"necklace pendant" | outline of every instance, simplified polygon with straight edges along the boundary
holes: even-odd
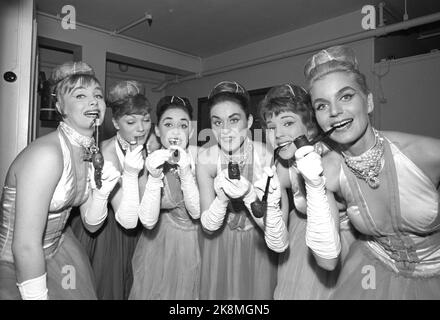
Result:
[[[380,182],[378,177],[371,177],[367,179],[367,184],[373,189],[377,189],[379,186],[379,182]]]
[[[83,148],[83,152],[82,157],[83,161],[86,161],[91,162],[92,160],[92,154],[89,149]]]

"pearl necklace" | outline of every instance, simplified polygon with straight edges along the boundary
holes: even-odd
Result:
[[[252,147],[253,149],[253,145],[249,140],[247,137],[243,144],[245,144],[244,152],[237,155],[226,154],[226,152],[220,147],[219,147],[226,159],[228,159],[228,162],[233,162],[238,163],[239,167],[243,167],[246,162],[246,161],[251,153]],[[236,160],[238,157],[238,161],[234,161],[234,157]]]
[[[59,124],[59,129],[65,133],[69,140],[78,146],[82,146],[84,148],[89,149],[93,146],[95,145],[95,141],[93,137],[87,136],[82,135],[75,130],[64,122],[61,121]]]
[[[375,189],[379,187],[380,181],[378,176],[382,169],[384,165],[384,141],[383,137],[379,135],[378,131],[373,128],[373,130],[375,137],[375,143],[370,149],[366,151],[362,154],[358,156],[349,156],[342,152],[345,162],[348,167],[354,174],[358,178],[365,180],[369,187]]]
[[[123,151],[131,150],[130,149],[130,144],[124,139],[123,139],[119,133],[120,132],[117,132],[116,136],[119,143]]]

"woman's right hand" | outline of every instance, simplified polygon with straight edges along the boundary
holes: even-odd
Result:
[[[163,172],[163,167],[160,167],[170,158],[172,150],[166,149],[159,149],[150,154],[146,159],[145,164],[146,169],[147,169],[151,176],[155,178],[159,178],[162,176]]]
[[[311,186],[318,186],[323,183],[323,175],[322,177],[323,169],[321,156],[318,153],[314,151],[314,146],[309,146],[304,146],[295,151],[295,155],[297,167],[301,174],[304,178],[305,182]]]
[[[223,170],[214,178],[214,189],[217,197],[221,200],[225,201],[229,200],[228,196],[225,193],[222,187],[226,182],[226,181]]]
[[[142,169],[144,165],[144,162],[142,154],[143,147],[141,144],[132,150],[127,150],[124,161],[124,172],[129,173],[127,174],[137,175]]]
[[[224,169],[218,174],[219,180],[219,184],[223,190],[226,195],[231,198],[236,199],[244,197],[248,194],[251,189],[251,183],[245,178],[241,175],[239,180],[233,179],[228,178],[228,169]]]

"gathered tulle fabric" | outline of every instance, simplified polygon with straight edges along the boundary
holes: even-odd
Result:
[[[317,264],[316,260],[311,251],[306,244],[305,238],[306,234],[307,219],[306,215],[300,212],[306,212],[306,201],[298,183],[298,170],[294,167],[290,167],[289,174],[292,188],[293,200],[296,209],[292,210],[289,215],[289,246],[287,250],[279,255],[278,280],[274,295],[274,299],[279,300],[313,300],[328,299],[331,293],[334,289],[340,272],[340,265],[333,271],[328,271],[323,269]],[[344,211],[341,211],[340,216],[341,262],[344,261],[350,246],[355,241],[355,232]]]
[[[68,138],[58,131],[63,157],[63,173],[51,200],[46,225],[43,236],[43,247],[46,261],[47,283],[49,299],[96,299],[95,289],[92,270],[86,253],[69,228],[65,226],[70,214],[71,208],[81,205],[88,197],[88,186],[87,177],[89,164],[85,163],[80,167],[76,167],[71,158],[72,150]],[[18,289],[15,268],[12,252],[12,242],[14,229],[16,192],[15,188],[4,186],[1,205],[0,242],[0,299],[21,299]]]
[[[78,213],[77,215],[73,216],[70,222],[74,233],[87,252],[93,268],[96,282],[96,288],[98,299],[103,300],[124,300],[128,299],[132,284],[133,279],[131,262],[136,245],[143,226],[139,224],[136,228],[127,230],[120,225],[116,220],[114,210],[109,202],[107,218],[99,230],[94,233],[88,232],[85,228]],[[124,161],[124,154],[115,135],[110,141],[113,143],[119,162],[119,167],[123,169]]]
[[[268,300],[272,299],[276,283],[276,275],[277,257],[275,253],[269,251],[264,240],[264,236],[260,230],[255,227],[245,230],[232,230],[226,225],[219,230],[221,234],[217,233],[213,235],[205,235],[203,241],[203,253],[201,299],[230,300]]]
[[[335,288],[340,271],[340,265],[333,271],[328,271],[319,267],[311,251],[307,246],[305,242],[307,219],[294,211],[290,213],[289,231],[290,239],[288,250],[280,255],[279,259],[278,276],[278,281],[274,296],[275,300],[319,300],[328,299]],[[345,261],[345,259],[351,245],[355,239],[355,233],[347,218],[340,222],[341,256],[341,262]]]
[[[141,225],[134,229],[126,230],[116,221],[112,207],[109,204],[107,218],[103,225],[97,232],[92,234],[85,229],[83,224],[79,215],[72,217],[71,224],[74,234],[85,249],[90,260],[93,269],[95,280],[97,297],[101,300],[127,300],[131,288],[133,279],[131,261],[141,230]]]
[[[93,272],[87,256],[78,241],[73,234],[69,227],[64,233],[59,247],[53,255],[46,259],[47,285],[49,300],[95,300],[96,296],[94,283]],[[21,299],[16,283],[17,282],[14,263],[0,261],[0,300]]]
[[[161,210],[158,222],[152,230],[144,229],[139,239],[132,259],[133,283],[129,299],[134,300],[194,300],[199,299],[201,258],[198,238],[199,232],[198,223],[191,218],[185,207],[180,182],[174,172],[166,172],[161,197]]]
[[[167,214],[161,213],[158,224],[151,230],[145,229],[141,235],[132,259],[133,271],[133,284],[129,299],[138,300],[192,300],[199,299],[200,269],[201,260],[199,249],[197,228],[182,228]]]
[[[201,288],[201,299],[218,299],[231,300],[246,299],[251,300],[272,299],[277,279],[277,254],[271,251],[266,245],[263,232],[254,222],[242,201],[233,201],[228,207],[223,226],[212,234],[204,234],[202,241],[202,265]],[[264,165],[260,162],[259,157],[261,153],[257,144],[253,142],[254,148],[252,156],[248,158],[248,163],[244,166],[242,174],[250,181],[255,181],[261,177]],[[222,164],[219,157],[217,168],[217,173],[226,168],[226,164]]]
[[[349,200],[347,212],[354,226],[365,235],[364,239],[358,241],[351,247],[343,267],[335,290],[330,297],[334,299],[440,299],[440,233],[439,196],[438,191],[427,176],[389,140],[385,139],[385,165],[381,174],[381,191],[389,201],[389,207],[385,210],[381,208],[372,191],[359,183],[349,170],[343,166],[345,177],[341,184],[344,198]]]

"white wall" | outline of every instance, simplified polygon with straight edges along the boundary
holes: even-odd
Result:
[[[0,59],[0,68],[1,72],[0,87],[0,126],[1,130],[0,139],[0,179],[2,186],[4,181],[10,164],[18,153],[28,144],[28,138],[31,94],[32,76],[32,51],[35,44],[33,41],[33,24],[34,0],[2,0],[0,3],[0,46],[1,50]],[[13,71],[17,76],[16,82],[6,82],[3,78],[3,74],[7,71]]]
[[[439,99],[440,79],[440,52],[416,56],[380,63],[375,66],[376,71],[380,74],[385,74],[380,82],[376,79],[376,91],[378,95],[375,108],[380,128],[384,130],[393,130],[430,136],[440,138],[440,103]],[[386,101],[379,99],[382,95],[381,90]]]
[[[77,45],[82,46],[82,59],[91,65],[94,69],[99,80],[104,84],[105,79],[106,53],[109,52],[126,57],[141,60],[194,73],[200,72],[200,62],[198,58],[187,54],[181,54],[175,51],[151,45],[143,44],[137,41],[132,41],[122,38],[116,37],[106,33],[84,27],[77,23],[76,29],[70,29],[66,30],[61,27],[61,22],[54,18],[45,15],[37,14],[38,28],[38,36],[44,37]]]
[[[331,40],[362,31],[361,26],[362,16],[360,12],[355,12],[284,34],[261,41],[208,58],[204,62],[204,72],[253,61],[282,52],[286,52],[304,48],[305,46]],[[197,98],[206,97],[214,85],[223,80],[234,80],[239,82],[249,90],[273,86],[279,84],[290,82],[303,85],[304,81],[303,69],[306,61],[313,53],[308,53],[273,61],[204,77],[169,86],[166,90],[167,94],[173,94],[187,96],[192,102],[197,116]],[[348,44],[355,50],[361,70],[365,73],[369,82],[373,88],[372,70],[374,62],[374,42],[372,38]]]

